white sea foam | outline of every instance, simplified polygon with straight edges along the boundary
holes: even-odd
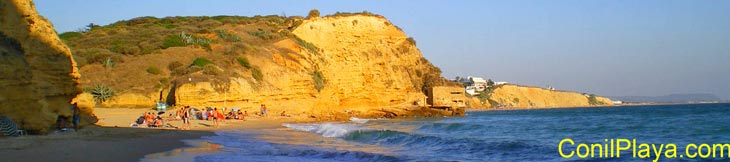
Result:
[[[350,120],[351,122],[360,124],[364,124],[373,119],[363,119],[355,117],[351,117]]]
[[[311,132],[319,134],[325,137],[340,137],[344,136],[353,131],[361,130],[361,126],[359,124],[347,123],[329,123],[307,124],[292,124],[286,123],[281,125],[285,127],[291,128],[297,130]]]

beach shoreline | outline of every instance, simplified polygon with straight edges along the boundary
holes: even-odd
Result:
[[[134,128],[108,127],[91,126],[79,130],[77,133],[72,130],[64,132],[58,132],[47,135],[34,135],[12,138],[4,138],[0,139],[3,144],[0,148],[0,156],[3,160],[12,161],[126,161],[138,161],[146,155],[154,153],[168,151],[176,148],[189,147],[183,140],[194,139],[198,139],[204,136],[211,136],[215,134],[211,131],[188,131]]]
[[[145,159],[163,158],[173,156],[181,152],[193,151],[203,154],[216,151],[219,147],[202,139],[206,136],[215,136],[217,131],[252,129],[270,129],[283,128],[282,123],[300,123],[323,122],[319,120],[306,118],[274,116],[262,117],[251,115],[245,120],[227,120],[215,128],[213,121],[199,120],[191,120],[190,130],[179,130],[182,120],[173,120],[165,122],[174,127],[160,128],[132,127],[131,123],[144,112],[150,112],[154,110],[142,108],[96,108],[95,113],[100,118],[96,126],[89,126],[81,129],[77,132],[71,130],[64,132],[56,132],[46,135],[32,135],[14,138],[0,138],[0,155],[4,160],[15,161],[137,161]],[[584,107],[547,107],[545,108],[513,108],[491,109],[467,109],[468,112],[493,111],[528,110],[558,109],[569,108],[586,108]],[[590,108],[603,108],[633,106],[638,105],[616,105],[612,106],[596,106]],[[190,144],[190,140],[198,142],[197,144]]]
[[[77,132],[72,129],[64,132],[57,131],[46,135],[33,135],[11,138],[0,138],[0,156],[4,160],[15,161],[140,161],[149,155],[160,154],[176,150],[195,147],[183,141],[188,140],[198,140],[205,136],[214,136],[216,131],[220,131],[236,129],[264,129],[281,127],[282,123],[289,122],[295,123],[308,122],[304,119],[279,117],[251,117],[246,120],[228,120],[220,123],[218,127],[215,127],[213,121],[197,120],[191,120],[191,128],[187,130],[177,129],[183,124],[181,120],[165,121],[174,127],[158,128],[136,127],[131,126],[134,120],[145,112],[153,111],[145,108],[96,108],[95,113],[99,119],[97,125],[84,127]]]

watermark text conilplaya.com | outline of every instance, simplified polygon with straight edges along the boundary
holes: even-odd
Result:
[[[617,138],[615,139],[605,139],[601,142],[595,143],[576,143],[573,139],[565,138],[558,143],[558,152],[561,157],[566,158],[578,158],[582,159],[605,158],[619,158],[628,156],[634,158],[648,159],[653,157],[653,162],[657,161],[662,157],[669,159],[684,159],[682,158],[693,159],[699,158],[706,159],[710,158],[717,159],[730,158],[730,143],[724,143],[708,144],[704,143],[700,144],[691,143],[680,149],[673,143],[660,144],[652,143],[638,143],[636,139]]]

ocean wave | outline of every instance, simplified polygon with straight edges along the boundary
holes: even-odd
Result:
[[[301,131],[305,131],[319,134],[325,137],[341,137],[353,131],[362,129],[361,124],[347,123],[329,123],[307,124],[296,124],[284,123],[283,126],[286,127]]]
[[[259,134],[235,132],[216,132],[216,136],[203,137],[213,143],[225,146],[220,149],[220,153],[216,154],[204,155],[195,157],[195,161],[287,161],[403,161],[408,159],[402,159],[394,156],[361,151],[346,150],[304,145],[297,145],[273,143],[256,138]]]
[[[286,123],[282,124],[282,126],[296,130],[310,132],[319,134],[325,137],[342,137],[347,134],[354,131],[364,130],[363,124],[365,124],[374,119],[363,119],[355,117],[350,118],[351,123],[332,123],[330,122],[326,123],[304,124],[298,124]]]
[[[424,131],[446,132],[453,133],[456,131],[457,133],[463,131],[484,131],[486,127],[485,126],[480,124],[464,123],[442,123],[434,122],[436,123],[425,124],[419,128],[419,130]]]
[[[407,155],[411,158],[421,160],[449,161],[454,160],[475,160],[479,161],[484,160],[490,161],[494,160],[498,161],[505,160],[505,155],[514,156],[513,158],[507,158],[518,161],[521,160],[540,161],[545,160],[543,156],[531,157],[526,157],[518,156],[526,153],[536,155],[551,155],[554,151],[553,146],[549,144],[542,144],[532,140],[519,140],[509,139],[493,141],[494,140],[486,140],[482,137],[467,138],[438,135],[430,135],[389,130],[361,130],[359,131],[354,131],[342,137],[342,139],[353,142],[376,145],[398,147],[402,148],[403,154]],[[490,159],[490,157],[500,157],[495,159]]]

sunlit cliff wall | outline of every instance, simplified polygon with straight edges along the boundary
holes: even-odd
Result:
[[[72,111],[70,102],[77,94],[81,93],[78,83],[79,76],[69,50],[59,39],[52,25],[43,17],[37,14],[33,2],[25,0],[5,0],[0,2],[0,115],[8,116],[23,128],[33,133],[47,133],[54,125],[58,116],[72,116]],[[85,123],[95,122],[90,115],[92,109],[84,108]]]

